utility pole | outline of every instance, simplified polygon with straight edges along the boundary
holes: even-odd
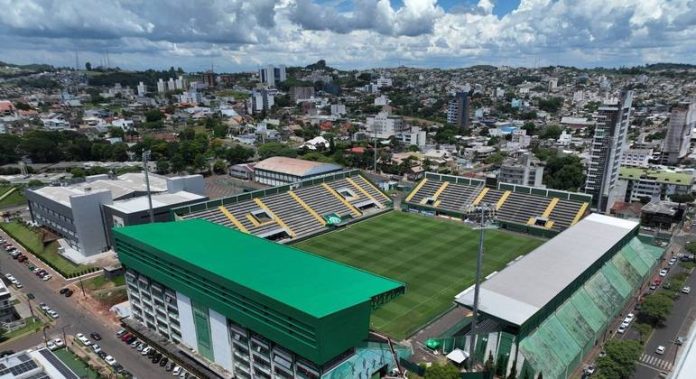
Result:
[[[376,176],[377,174],[377,133],[376,126],[372,126],[374,127],[373,132],[374,130],[374,159],[373,166],[375,174]]]
[[[476,334],[479,300],[480,285],[481,279],[482,259],[484,248],[485,226],[486,217],[485,213],[488,208],[486,204],[479,205],[480,213],[480,234],[479,247],[477,257],[476,273],[475,282],[474,295],[473,314],[471,326],[471,334],[469,354],[470,368],[473,368],[475,361],[474,357],[475,353],[475,348]]]
[[[148,161],[150,157],[150,150],[144,150],[142,154],[143,164],[143,168],[145,177],[145,181],[147,190],[148,203],[149,207],[149,213],[150,223],[154,223],[154,214],[153,210],[149,179],[148,170]]]

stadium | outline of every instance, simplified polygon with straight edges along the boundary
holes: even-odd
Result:
[[[465,314],[428,338],[428,347],[446,354],[456,350],[469,353],[473,340],[475,360],[481,362],[490,354],[503,363],[506,373],[513,369],[527,376],[542,373],[546,378],[567,377],[605,332],[608,325],[649,276],[662,251],[639,237],[637,224],[598,215],[586,217],[591,197],[582,194],[502,184],[489,188],[484,181],[469,178],[428,173],[401,202],[400,209],[394,209],[392,199],[358,171],[345,171],[313,179],[178,208],[172,211],[174,220],[201,219],[310,253],[403,284],[404,291],[374,297],[369,322],[370,333],[406,343],[397,346],[401,362],[407,364],[405,350],[425,349],[425,344],[414,337],[448,313]],[[482,287],[479,328],[474,339],[469,328],[472,288],[475,272],[479,233],[470,223],[475,219],[474,209],[484,205],[494,210],[496,227],[486,231],[483,273],[487,278]]]

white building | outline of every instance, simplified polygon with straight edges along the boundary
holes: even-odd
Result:
[[[45,129],[54,130],[65,130],[70,129],[70,125],[69,122],[61,118],[57,117],[54,117],[46,119],[41,119],[42,124],[43,122],[43,126]]]
[[[184,90],[185,88],[185,83],[184,78],[183,76],[179,76],[175,81],[175,89],[178,90]]]
[[[137,89],[137,93],[139,97],[143,97],[147,93],[145,84],[142,81],[138,83]]]
[[[286,65],[281,65],[276,67],[272,65],[265,66],[267,67],[259,69],[259,78],[262,83],[274,86],[278,83],[283,82],[287,80],[286,71]]]
[[[380,95],[374,99],[374,105],[377,106],[383,106],[388,105],[389,101],[388,97],[385,95]]]
[[[247,102],[247,107],[248,113],[259,113],[265,110],[269,110],[273,107],[274,103],[274,95],[270,92],[266,90],[253,90]]]
[[[598,117],[590,152],[590,160],[587,170],[587,177],[585,187],[585,193],[593,195],[593,204],[592,208],[602,212],[608,211],[616,199],[614,191],[619,175],[619,169],[626,143],[629,126],[633,92],[627,91],[621,93],[621,98],[606,103],[598,109]]]
[[[653,153],[653,149],[626,149],[623,154],[621,161],[621,166],[636,167],[641,167],[646,168],[650,166],[649,161],[652,157]]]
[[[696,102],[690,103],[683,102],[673,107],[671,111],[669,127],[663,143],[662,160],[662,164],[673,165],[689,154],[690,141],[692,137],[694,128],[696,128]]]
[[[160,78],[157,83],[157,91],[158,93],[162,93],[166,92],[166,85],[162,78]]]
[[[331,115],[334,116],[342,116],[346,114],[346,106],[343,104],[332,104],[330,108]]]
[[[406,130],[398,133],[394,136],[405,145],[408,146],[413,145],[417,146],[421,148],[425,146],[427,141],[427,133],[423,130],[418,127],[411,127],[410,130]]]
[[[176,90],[176,84],[174,78],[170,78],[167,83],[167,89],[168,91],[172,91]]]
[[[393,116],[388,113],[383,111],[374,116],[367,117],[366,124],[366,129],[370,136],[375,136],[378,138],[385,139],[394,136],[398,133],[409,130],[409,127],[404,123],[402,118],[397,116]]]
[[[125,131],[134,129],[134,124],[133,120],[129,120],[120,118],[112,120],[111,124],[112,126],[120,128]]]

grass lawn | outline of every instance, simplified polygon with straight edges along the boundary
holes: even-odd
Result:
[[[125,275],[120,275],[111,279],[107,279],[105,275],[100,275],[93,278],[87,280],[83,280],[83,284],[86,289],[91,291],[99,289],[116,287],[125,285]]]
[[[30,228],[19,222],[15,221],[8,223],[0,223],[0,227],[36,255],[49,264],[63,275],[67,277],[73,274],[89,270],[92,266],[84,265],[76,265],[60,255],[58,252],[58,242],[52,242],[44,246],[39,234]]]
[[[295,244],[298,248],[321,255],[407,284],[406,294],[383,306],[372,314],[371,327],[398,339],[406,338],[430,320],[448,309],[453,302],[454,296],[474,283],[479,232],[460,223],[401,212],[392,212]],[[545,241],[537,238],[495,230],[486,230],[485,251],[483,261],[484,276],[503,268],[511,260],[534,249]]]
[[[23,195],[21,188],[18,188],[5,197],[0,200],[0,209],[5,208],[21,205],[26,203],[26,199]],[[0,198],[4,195],[14,187],[8,186],[0,186]]]
[[[78,376],[78,377],[83,378],[96,379],[100,378],[99,374],[91,369],[85,362],[79,359],[76,355],[64,348],[54,351],[54,354]]]
[[[2,335],[1,338],[2,342],[21,336],[28,334],[35,333],[37,329],[41,329],[43,322],[38,319],[34,318],[33,320],[27,322],[25,326]]]

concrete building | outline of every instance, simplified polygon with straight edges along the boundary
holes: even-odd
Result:
[[[544,167],[539,160],[529,153],[525,153],[520,158],[507,160],[501,166],[498,178],[498,182],[523,185],[533,187],[543,187],[542,181],[543,177]]]
[[[161,78],[159,78],[157,84],[157,92],[160,93],[165,93],[167,89],[166,90],[166,85],[163,79]]]
[[[247,109],[248,113],[259,113],[265,110],[269,110],[274,104],[274,95],[266,90],[253,90],[247,102]]]
[[[306,86],[300,87],[296,86],[290,88],[290,96],[292,101],[295,102],[302,100],[310,99],[314,97],[315,93],[314,87],[310,86]]]
[[[54,232],[63,238],[68,248],[63,252],[69,257],[79,261],[108,250],[111,246],[107,229],[108,225],[119,224],[113,220],[106,220],[106,215],[110,213],[103,207],[115,204],[118,210],[119,201],[140,198],[148,194],[143,173],[128,173],[112,179],[107,175],[97,175],[88,177],[86,182],[69,186],[55,187],[51,186],[25,190],[32,221]],[[174,194],[183,191],[180,195],[185,202],[197,195],[199,199],[204,196],[204,182],[202,176],[196,175],[168,178],[153,174],[149,175],[151,193],[157,194],[166,193]],[[170,201],[168,206],[173,207],[179,204]]]
[[[646,168],[650,166],[649,162],[653,155],[653,149],[626,149],[622,156],[621,162],[621,166],[636,167]]]
[[[0,279],[0,322],[8,322],[16,320],[15,311],[11,301],[12,296],[4,282]]]
[[[470,97],[468,93],[464,92],[456,92],[454,99],[450,100],[447,116],[447,121],[461,130],[470,128],[470,121],[469,119],[471,111]]]
[[[368,116],[366,120],[366,125],[367,133],[372,137],[383,139],[389,138],[398,134],[410,130],[409,126],[404,123],[402,118],[398,116],[393,116],[387,112],[383,111],[374,116]]]
[[[343,170],[341,166],[333,164],[317,162],[285,157],[271,157],[257,163],[254,167],[254,180],[259,183],[275,186],[289,184],[308,179],[322,177]]]
[[[616,102],[606,102],[598,108],[598,114],[596,127],[590,151],[590,161],[587,170],[587,177],[584,192],[593,196],[592,208],[600,212],[607,212],[615,199],[613,191],[617,183],[621,159],[626,146],[627,135],[630,122],[630,116],[633,91],[624,91]]]
[[[137,93],[139,97],[141,97],[145,96],[147,92],[145,84],[141,81],[137,86]]]
[[[330,111],[332,116],[338,116],[336,117],[344,116],[346,113],[346,106],[343,104],[332,104],[330,107]]]
[[[400,132],[395,135],[396,139],[402,143],[406,146],[416,145],[420,148],[424,147],[427,142],[427,132],[418,127],[412,127],[408,129]]]
[[[621,194],[626,201],[640,201],[641,199],[648,198],[652,201],[663,200],[674,194],[686,194],[691,193],[694,182],[694,177],[691,173],[683,172],[677,172],[665,169],[652,169],[621,167],[619,176],[620,180],[626,182],[626,190],[625,194]]]
[[[186,370],[210,372],[213,378],[367,378],[384,375],[396,366],[388,344],[369,333],[369,316],[373,307],[403,293],[406,289],[403,284],[289,247],[200,219],[151,224],[115,229],[116,250],[126,270],[127,289],[133,316],[125,323],[140,335],[151,336],[146,342],[159,345],[162,339],[169,341],[174,359],[182,355],[193,357],[196,365]],[[403,357],[400,346],[395,346],[396,353]]]
[[[671,111],[669,126],[663,143],[662,154],[662,164],[669,165],[674,165],[682,158],[689,154],[690,142],[694,128],[696,128],[696,102],[689,103],[683,102],[673,107]]]
[[[0,358],[0,378],[5,379],[79,379],[80,377],[74,372],[54,354],[49,349],[43,348],[38,349],[22,351]]]
[[[259,69],[259,78],[262,83],[274,86],[279,83],[287,80],[286,71],[286,65],[281,65],[276,67],[272,65],[265,66],[267,67]]]

